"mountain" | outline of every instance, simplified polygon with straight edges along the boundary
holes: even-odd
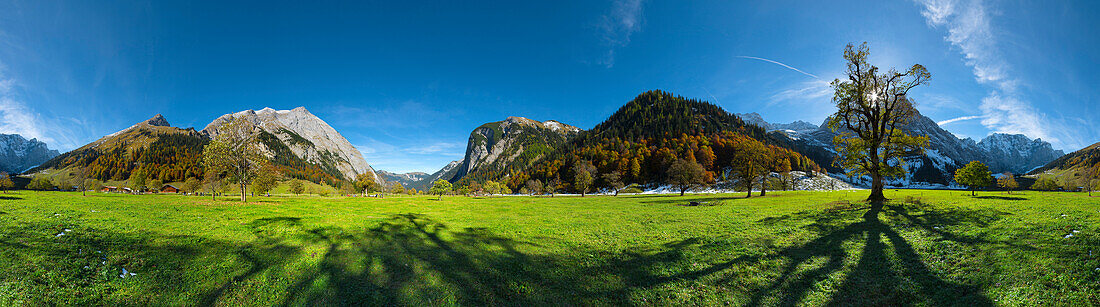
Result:
[[[983,162],[990,166],[990,169],[1012,172],[1018,174],[1024,174],[1043,166],[1065,155],[1062,150],[1054,150],[1050,143],[1038,139],[1031,139],[1021,134],[1009,134],[993,133],[976,144],[984,153],[986,158]]]
[[[517,171],[527,167],[531,163],[578,134],[581,129],[552,120],[541,122],[521,117],[512,116],[503,121],[483,124],[471,132],[465,155],[459,164],[453,168],[453,175],[445,179],[455,182],[467,177],[479,179],[486,178],[497,178],[510,171]],[[438,173],[442,175],[452,172],[447,166]]]
[[[219,134],[219,128],[235,118],[242,118],[261,130],[259,139],[269,152],[273,152],[276,164],[302,166],[302,162],[319,166],[327,174],[340,179],[354,180],[359,174],[369,174],[379,182],[383,180],[366,161],[359,150],[328,124],[301,106],[292,110],[275,110],[268,107],[258,111],[248,110],[221,116],[206,126],[201,132],[213,139]]]
[[[441,169],[431,174],[421,177],[417,180],[404,185],[407,188],[413,188],[418,190],[425,191],[430,188],[435,181],[440,179],[444,179],[448,180],[455,177],[459,166],[462,164],[463,160],[456,160],[449,163]]]
[[[979,161],[987,165],[995,173],[1006,172],[1025,173],[1063,155],[1062,151],[1053,149],[1050,144],[1039,139],[1029,139],[1023,135],[993,134],[977,142],[970,139],[961,139],[939,126],[934,120],[917,113],[915,118],[902,129],[911,135],[925,136],[929,138],[929,145],[923,154],[907,157],[908,173],[906,178],[898,180],[890,180],[888,184],[900,186],[927,183],[948,185],[952,182],[954,171],[971,161]],[[833,173],[844,173],[832,163],[836,158],[831,139],[837,135],[824,123],[815,130],[790,133],[771,133],[774,137],[779,139],[789,147],[809,157]]]
[[[1049,172],[1079,171],[1084,169],[1090,167],[1100,164],[1100,142],[1070,153],[1060,157],[1041,167],[1032,170],[1029,174],[1037,174]]]
[[[747,123],[737,116],[707,102],[681,97],[665,91],[654,90],[640,94],[590,130],[584,131],[521,172],[505,174],[509,184],[515,191],[529,180],[540,180],[544,183],[555,179],[563,181],[566,190],[580,192],[569,184],[577,177],[573,165],[590,163],[599,178],[600,174],[618,173],[623,182],[654,185],[666,182],[669,177],[668,170],[672,163],[681,159],[702,164],[708,178],[722,180],[730,174],[735,154],[748,146],[766,146],[772,150],[771,160],[788,162],[793,170],[816,171],[820,168],[803,155],[780,147],[760,126]]]
[[[166,181],[180,181],[190,177],[201,177],[202,171],[200,166],[202,149],[209,141],[204,135],[191,128],[183,129],[172,127],[162,115],[158,114],[152,118],[101,138],[84,146],[57,156],[29,171],[34,172],[50,169],[64,170],[76,165],[86,166],[89,178],[104,180],[126,180],[135,172],[143,173],[147,178],[154,178]]]
[[[431,175],[423,172],[396,173],[390,172],[383,170],[377,170],[376,173],[381,176],[384,181],[389,182],[396,182],[407,188],[412,186],[413,184],[426,178]]]
[[[760,114],[754,112],[752,113],[736,113],[737,116],[747,123],[762,127],[768,132],[777,131],[782,131],[790,133],[800,133],[809,132],[816,130],[820,127],[811,123],[799,120],[791,123],[771,123],[764,120]]]
[[[20,173],[49,160],[60,153],[56,150],[52,150],[44,143],[35,139],[28,140],[18,134],[0,134],[0,171],[11,173]]]

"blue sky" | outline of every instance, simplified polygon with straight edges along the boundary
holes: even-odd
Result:
[[[307,5],[284,1],[240,3],[208,2],[20,1],[0,3],[0,133],[17,133],[47,141],[52,148],[72,149],[162,112],[174,126],[201,128],[219,115],[247,109],[306,107],[346,136],[377,169],[431,172],[462,156],[469,132],[483,123],[516,116],[559,121],[587,129],[601,121],[640,92],[656,88],[713,102],[732,112],[758,112],[771,122],[803,120],[819,124],[832,110],[827,82],[839,76],[845,66],[840,54],[846,42],[869,42],[873,65],[903,68],[919,62],[933,74],[931,84],[912,93],[922,112],[961,137],[981,138],[992,132],[1021,133],[1053,142],[1054,146],[1069,151],[1100,141],[1100,98],[1093,87],[1100,83],[1099,2],[1091,1],[1042,2],[957,0],[882,1],[612,1],[499,1],[349,1]]]

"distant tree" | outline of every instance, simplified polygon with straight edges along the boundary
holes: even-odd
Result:
[[[103,188],[103,184],[99,180],[91,178],[87,178],[86,180],[85,178],[83,185],[84,189],[89,190],[97,191]]]
[[[356,188],[360,191],[362,191],[363,196],[366,196],[368,193],[376,191],[378,189],[378,185],[376,181],[374,176],[370,174],[365,173],[363,174],[358,174],[354,183]]]
[[[669,178],[669,183],[676,187],[680,192],[680,196],[684,195],[686,190],[704,183],[705,170],[704,170],[703,166],[697,163],[682,159],[680,159],[672,163],[668,170]]]
[[[1035,183],[1030,188],[1034,190],[1045,191],[1054,191],[1059,189],[1059,185],[1054,179],[1049,176],[1042,176],[1037,179]]]
[[[585,195],[593,185],[596,169],[591,163],[586,160],[580,160],[575,163],[573,167],[574,175],[574,188],[581,193],[581,197],[584,197]]]
[[[439,195],[439,200],[442,200],[442,196],[447,193],[450,192],[453,186],[448,180],[440,179],[435,181],[429,191],[430,194],[435,195]]]
[[[160,188],[163,187],[164,183],[159,179],[153,179],[148,181],[149,190],[156,192],[159,192]]]
[[[239,187],[242,202],[247,200],[247,193],[248,187],[259,174],[261,169],[270,162],[262,155],[253,134],[253,125],[243,118],[235,118],[218,128],[218,133],[213,140],[204,147],[202,155],[204,168],[211,169],[224,173],[227,180]]]
[[[1012,190],[1017,188],[1019,186],[1012,173],[1011,172],[1007,172],[1002,174],[1002,175],[997,181],[998,186],[1005,190],[1010,194]]]
[[[13,188],[14,187],[14,183],[11,179],[9,174],[6,172],[0,172],[0,191],[2,191],[6,194],[8,190]]]
[[[185,180],[183,185],[186,192],[189,193],[194,193],[198,192],[201,188],[202,184],[200,180],[194,177],[190,177]]]
[[[406,190],[404,186],[397,182],[392,182],[389,187],[389,191],[394,194],[404,194]]]
[[[1097,163],[1092,166],[1086,169],[1085,177],[1086,187],[1088,190],[1088,196],[1092,198],[1092,192],[1100,186],[1100,163]]]
[[[832,139],[838,156],[838,164],[855,175],[869,175],[872,179],[872,191],[868,201],[884,201],[884,178],[898,178],[906,173],[904,157],[927,146],[928,138],[908,135],[901,129],[918,114],[913,104],[906,96],[911,89],[927,83],[931,75],[922,65],[915,64],[903,73],[892,69],[881,73],[879,68],[867,63],[870,51],[864,42],[858,48],[849,43],[844,50],[844,57],[847,62],[847,80],[836,79],[830,84],[834,90],[833,100],[838,108],[837,113],[828,119],[828,127],[840,134]]]
[[[471,194],[471,190],[469,186],[462,186],[460,187],[452,187],[456,190],[457,194],[465,196],[470,196]],[[491,198],[491,193],[490,196]]]
[[[497,182],[491,180],[487,180],[481,185],[483,189],[487,192],[490,197],[495,194],[500,194],[501,192],[501,184]]]
[[[503,195],[508,195],[513,194],[513,192],[510,187],[509,187],[505,184],[501,183],[500,186],[500,193]]]
[[[780,186],[783,191],[790,190],[793,182],[793,177],[791,173],[792,169],[791,165],[790,160],[786,159],[779,159],[776,164],[775,170],[780,176]]]
[[[417,195],[418,193],[418,191],[414,188],[409,188],[406,190],[406,194],[409,195]]]
[[[956,171],[954,178],[956,182],[969,188],[974,196],[977,188],[983,187],[987,187],[993,184],[993,178],[987,166],[980,162],[976,161],[972,161]]]
[[[210,193],[212,200],[216,200],[216,196],[226,187],[224,178],[221,176],[221,172],[212,168],[208,168],[210,169],[206,169],[204,176],[204,183],[206,191]]]
[[[552,198],[556,192],[560,189],[562,182],[560,178],[555,176],[551,179],[547,181],[545,188],[546,191]]]
[[[537,179],[530,179],[526,181],[526,188],[529,193],[537,195],[542,193],[543,185],[541,181]]]
[[[54,188],[55,186],[49,179],[43,176],[37,176],[31,180],[27,187],[29,189],[40,191],[50,190]]]
[[[342,195],[346,195],[349,196],[358,194],[359,192],[356,187],[354,183],[350,182],[342,182],[340,185],[340,190]]]
[[[142,191],[146,185],[146,176],[143,170],[139,168],[130,174],[129,181],[130,187],[135,191]]]
[[[78,163],[72,172],[74,186],[80,187],[79,188],[82,193],[81,195],[86,197],[86,193],[87,187],[86,188],[85,183],[87,176],[87,172],[88,172],[86,167],[82,166]]]
[[[289,184],[289,191],[294,194],[296,195],[300,194],[304,191],[302,181],[296,179],[291,181]]]
[[[768,148],[759,142],[754,140],[745,140],[736,147],[737,151],[731,161],[733,173],[737,176],[739,181],[744,184],[747,192],[746,198],[751,198],[753,185],[757,177],[767,173]]]
[[[613,171],[604,174],[601,176],[605,186],[612,190],[614,197],[618,195],[620,190],[625,186],[621,178],[621,174],[617,171]]]
[[[278,182],[278,174],[274,167],[269,164],[266,167],[262,167],[254,180],[251,188],[253,195],[259,194],[262,195],[266,194],[277,186]]]

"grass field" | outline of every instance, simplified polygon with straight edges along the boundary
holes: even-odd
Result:
[[[1099,305],[1100,296],[1100,200],[1077,193],[985,193],[974,199],[964,192],[904,190],[887,192],[895,200],[880,206],[857,202],[868,192],[772,192],[768,197],[744,199],[739,195],[553,197],[497,197],[491,198],[396,196],[384,198],[257,197],[248,202],[168,195],[124,195],[33,192],[0,193],[0,305],[313,305],[317,304],[392,305],[644,305],[691,304],[714,305],[853,305]],[[684,206],[691,200],[706,202],[703,206]]]

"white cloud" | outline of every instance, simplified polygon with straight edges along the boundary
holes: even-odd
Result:
[[[817,79],[800,83],[796,86],[782,91],[772,96],[772,100],[767,103],[769,107],[784,101],[797,100],[809,100],[819,102],[822,98],[830,96],[833,92],[829,82],[821,79]]]
[[[999,53],[997,36],[992,28],[987,8],[982,0],[916,0],[922,7],[922,13],[930,27],[947,29],[945,40],[959,49],[965,60],[966,65],[970,66],[977,82],[991,87],[990,92],[982,101],[979,107],[983,125],[994,132],[1007,133],[1019,133],[1044,139],[1056,145],[1072,146],[1067,127],[1050,120],[1025,100],[1019,92],[1020,80],[1011,76],[1009,63]]]
[[[612,5],[611,11],[607,14],[603,15],[598,25],[602,33],[603,42],[607,48],[607,52],[604,58],[600,62],[609,68],[613,66],[615,61],[615,53],[618,48],[628,45],[630,41],[632,34],[640,30],[642,22],[642,0],[615,0]]]
[[[976,119],[983,118],[983,116],[964,116],[937,122],[937,124],[941,126],[952,123],[960,121],[963,121]]]

